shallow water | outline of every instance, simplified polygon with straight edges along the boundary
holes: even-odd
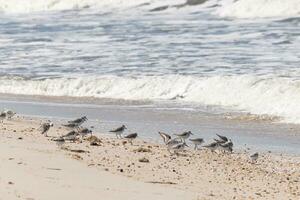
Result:
[[[88,104],[68,104],[60,102],[38,102],[34,100],[26,100],[18,101],[1,99],[0,104],[8,108],[16,110],[22,115],[31,116],[53,120],[57,124],[65,123],[67,120],[86,115],[89,120],[85,126],[93,126],[94,131],[105,134],[109,134],[108,131],[124,123],[128,128],[128,133],[137,132],[141,138],[161,143],[160,137],[157,132],[162,131],[170,134],[179,133],[190,130],[194,133],[194,137],[201,137],[205,139],[206,143],[212,142],[216,133],[225,135],[231,138],[235,146],[235,150],[253,152],[257,151],[262,152],[266,152],[271,151],[277,153],[292,154],[299,155],[300,137],[299,131],[300,127],[293,125],[276,124],[268,122],[248,121],[225,120],[221,115],[208,115],[207,113],[176,110],[170,110],[158,109],[144,105],[134,105],[130,106],[122,105],[117,106],[108,104],[104,105]]]
[[[29,0],[20,7],[17,0],[7,2],[0,2],[0,73],[0,93],[32,95],[105,98],[174,103],[181,103],[182,109],[212,106],[234,112],[239,111],[262,115],[279,116],[285,123],[300,123],[300,72],[299,63],[300,59],[299,48],[300,44],[299,19],[300,3],[294,0],[282,1],[275,0],[272,2],[263,0],[252,3],[248,0],[233,1],[227,0],[209,0],[202,4],[194,6],[177,6],[184,4],[184,0],[169,1],[153,0],[126,1],[62,0],[57,1],[49,0],[38,2]],[[156,12],[150,11],[167,5],[167,9]]]

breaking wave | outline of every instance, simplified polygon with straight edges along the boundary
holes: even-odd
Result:
[[[12,78],[2,77],[0,80],[0,93],[4,93],[28,95],[62,96],[79,97],[111,98],[115,99],[138,100],[163,100],[197,104],[202,105],[216,105],[236,110],[248,112],[261,115],[265,114],[273,116],[278,116],[286,122],[293,123],[300,123],[300,109],[299,105],[300,99],[300,81],[286,78],[272,77],[259,78],[256,76],[245,75],[235,76],[221,76],[205,77],[174,75],[168,75],[166,76],[152,76],[130,77],[108,76],[92,77],[70,78],[63,78],[39,80],[32,80],[20,78]]]
[[[199,10],[206,8],[212,8],[212,12],[221,17],[244,18],[267,18],[274,17],[278,18],[283,17],[296,17],[300,16],[300,0],[224,0],[25,0],[27,1],[21,0],[0,0],[0,12],[7,13],[26,13],[39,12],[84,9],[100,9],[105,10],[117,8],[130,8],[137,9],[138,7],[143,8],[149,11],[162,11],[172,7],[179,8],[187,6],[191,6],[206,5],[199,7]]]
[[[186,1],[182,0],[174,0],[176,1],[168,0],[162,0],[164,1],[158,0],[25,0],[27,1],[21,0],[12,0],[8,1],[4,0],[0,0],[0,11],[7,13],[29,13],[33,12],[54,11],[68,10],[87,9],[102,9],[123,8],[127,8],[131,7],[152,5],[153,6],[168,5],[179,4]]]
[[[221,2],[221,6],[217,10],[217,14],[223,17],[246,18],[255,18],[286,17],[295,17],[300,16],[300,1],[298,0],[241,0],[236,1],[234,0],[225,0]]]

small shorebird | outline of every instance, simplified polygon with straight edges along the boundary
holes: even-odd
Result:
[[[213,143],[206,145],[202,146],[209,149],[213,152],[216,152],[214,151],[218,148],[219,144],[218,142],[213,142]]]
[[[114,133],[115,133],[117,138],[122,138],[122,135],[125,130],[126,129],[127,129],[125,125],[123,125],[115,129],[108,131]]]
[[[190,135],[194,135],[193,134],[191,131],[188,131],[184,132],[180,134],[175,134],[176,136],[180,138],[184,143],[186,139],[190,137]]]
[[[257,161],[259,154],[257,152],[255,153],[251,155],[250,154],[250,158],[252,162],[253,163]]]
[[[227,152],[232,153],[233,149],[233,144],[231,140],[227,141],[229,142],[224,143],[220,143],[219,146],[220,150],[224,150],[222,151]]]
[[[5,111],[7,119],[9,119],[10,120],[16,113],[11,110],[7,110]]]
[[[86,116],[84,116],[80,118],[73,120],[67,122],[70,124],[78,124],[78,126],[82,125],[84,122],[88,120]]]
[[[91,134],[92,136],[92,130],[91,130],[87,128],[81,128],[83,129],[79,129],[78,132],[82,137],[87,136],[85,135]]]
[[[180,138],[172,138],[174,139],[170,139],[166,144],[168,148],[169,149],[176,145],[181,144],[179,143],[183,143],[182,142]]]
[[[6,117],[6,113],[5,112],[1,112],[0,115],[0,120],[2,124],[3,122],[3,121]]]
[[[183,143],[180,143],[176,145],[172,146],[172,148],[175,154],[178,154],[178,152],[184,150],[185,147],[189,147],[188,146],[185,142],[181,142]]]
[[[194,148],[195,150],[198,149],[198,145],[202,145],[204,143],[204,139],[202,138],[195,138],[193,139],[189,139],[193,144],[194,142],[195,147]]]
[[[64,140],[73,141],[74,142],[79,134],[79,133],[73,130],[74,131],[71,131],[68,133],[60,137],[63,138]]]
[[[136,133],[132,133],[127,135],[123,138],[126,139],[131,143],[131,146],[133,144],[132,141],[137,138],[138,134]]]
[[[158,133],[162,138],[165,144],[167,144],[168,141],[171,140],[171,136],[166,133],[162,132],[158,132]]]
[[[175,146],[181,145],[179,144],[183,144],[184,143],[180,140],[182,139],[176,138],[172,138],[174,139],[170,139],[166,144],[167,145],[167,149],[171,154],[171,149],[173,149],[175,147],[177,148],[175,149],[179,148]]]
[[[41,134],[45,135],[47,138],[47,133],[49,130],[51,126],[52,128],[53,124],[52,122],[45,122],[47,123],[43,123],[40,128],[41,132],[42,130]]]

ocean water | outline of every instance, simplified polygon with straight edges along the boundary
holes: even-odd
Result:
[[[206,0],[102,0],[12,0],[8,1],[0,0],[0,92],[19,95],[33,95],[120,99],[157,102],[164,104],[176,104],[182,109],[213,107],[223,110],[235,112],[243,112],[261,115],[279,116],[281,122],[300,123],[300,0]]]

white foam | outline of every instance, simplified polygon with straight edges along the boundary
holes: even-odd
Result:
[[[184,0],[8,0],[0,0],[0,12],[17,14],[20,13],[30,13],[37,12],[56,11],[78,9],[88,8],[93,9],[101,9],[106,11],[110,9],[131,8],[136,9],[136,6],[145,4],[146,10],[162,6],[177,5],[187,2]],[[194,8],[200,10],[203,8],[218,4],[220,5],[215,11],[216,14],[222,17],[247,18],[285,17],[295,17],[300,15],[300,0],[223,0],[209,0],[202,5]]]
[[[8,0],[0,0],[0,12],[7,13],[15,13],[13,14],[24,13],[40,12],[49,11],[56,11],[67,10],[88,8],[93,9],[105,9],[106,12],[108,9],[119,8],[124,8],[133,7],[144,4],[149,4],[153,6],[168,5],[172,5],[184,2],[184,0],[164,0],[166,1],[160,0]]]
[[[216,13],[223,17],[246,18],[259,18],[280,17],[293,17],[300,16],[300,0],[240,0],[236,1],[230,0],[223,0],[221,3],[222,6],[217,9]]]
[[[280,116],[284,118],[285,122],[300,123],[300,109],[299,105],[300,99],[300,81],[295,81],[283,78],[259,78],[255,76],[226,76],[204,77],[171,75],[167,76],[155,76],[149,77],[129,78],[113,76],[89,77],[77,78],[71,79],[65,78],[41,80],[29,80],[0,78],[0,93],[8,93],[30,95],[64,96],[85,97],[110,98],[116,98],[132,100],[171,100],[176,99],[177,101],[198,103],[204,105],[217,105],[227,107],[236,110],[242,110],[250,112],[254,114],[264,114]]]

